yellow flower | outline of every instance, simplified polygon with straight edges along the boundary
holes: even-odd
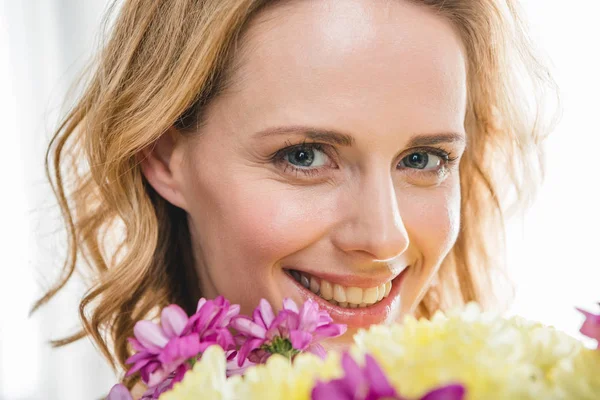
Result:
[[[343,374],[340,364],[340,357],[338,353],[331,352],[325,360],[309,353],[300,354],[294,360],[293,365],[284,357],[277,355],[271,356],[264,365],[259,365],[248,369],[243,377],[233,377],[231,381],[236,399],[261,400],[309,400],[311,392],[317,379],[327,380],[337,378]]]
[[[354,337],[355,343],[350,350],[356,360],[363,360],[366,353],[370,353],[378,361],[390,382],[403,397],[418,398],[436,387],[452,383],[464,384],[467,392],[466,400],[572,400],[598,400],[600,391],[600,351],[587,349],[578,341],[555,329],[517,317],[506,319],[496,314],[482,312],[476,304],[470,304],[464,309],[451,311],[446,315],[438,313],[430,320],[407,317],[403,323],[390,326],[373,326],[367,330],[361,330]],[[287,358],[277,355],[270,357],[266,364],[248,368],[244,376],[225,377],[226,360],[223,350],[216,346],[208,349],[200,360],[172,390],[161,396],[161,400],[196,400],[205,398],[227,400],[309,400],[312,389],[318,380],[326,381],[343,376],[340,352],[330,352],[324,361],[310,353],[299,354],[292,365]]]
[[[481,312],[477,305],[469,304],[463,311],[450,311],[447,316],[438,313],[429,321],[407,317],[402,325],[398,324],[389,327],[375,326],[356,334],[353,354],[371,353],[378,361],[399,393],[408,397],[418,397],[435,387],[455,382],[465,384],[468,399],[558,399],[562,397],[553,390],[553,385],[549,378],[552,370],[562,358],[577,350],[577,342],[556,330],[537,324],[529,324],[519,319],[506,319],[494,314]]]
[[[226,379],[226,361],[225,354],[222,348],[218,346],[211,346],[204,352],[200,361],[195,364],[192,370],[187,372],[182,381],[174,385],[173,389],[160,396],[160,400],[196,400],[203,399],[226,400],[233,399],[229,383]]]
[[[563,359],[559,364],[556,369],[550,373],[555,382],[557,392],[562,394],[564,399],[590,400],[597,400],[600,395],[600,351],[582,348],[572,357]]]

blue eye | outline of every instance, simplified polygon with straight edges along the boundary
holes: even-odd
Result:
[[[302,146],[291,149],[285,153],[284,159],[294,166],[302,168],[313,168],[325,166],[327,162],[327,155],[322,151],[313,146]]]
[[[410,154],[401,160],[402,166],[413,169],[426,170],[435,170],[439,168],[442,164],[444,160],[440,156],[426,152],[417,152]]]

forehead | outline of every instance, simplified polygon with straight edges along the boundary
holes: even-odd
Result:
[[[401,0],[332,0],[306,1],[294,0],[266,8],[253,19],[243,37],[231,96],[235,109],[243,110],[249,128],[261,129],[270,124],[303,123],[337,128],[346,127],[351,131],[359,129],[372,133],[437,131],[462,130],[466,103],[466,67],[463,47],[459,37],[450,22],[430,9]]]

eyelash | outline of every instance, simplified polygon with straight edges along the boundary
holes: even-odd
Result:
[[[328,167],[312,168],[299,168],[285,161],[285,157],[293,151],[302,150],[317,150],[323,152],[330,158],[332,158],[330,154],[326,149],[329,145],[318,143],[308,142],[304,139],[301,143],[294,144],[287,142],[287,146],[279,150],[270,157],[270,161],[276,164],[285,163],[284,173],[288,173],[288,169],[296,173],[300,172],[308,176],[314,176],[319,174],[321,169]],[[405,168],[421,175],[425,174],[437,176],[445,172],[456,163],[459,157],[454,157],[451,153],[439,148],[418,148],[411,149],[411,153],[402,158],[398,164],[402,162],[406,156],[417,153],[425,153],[432,154],[438,157],[442,160],[442,164],[438,169],[430,170],[421,170],[413,168]]]

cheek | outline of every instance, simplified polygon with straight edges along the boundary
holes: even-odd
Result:
[[[224,295],[247,311],[254,307],[262,297],[278,303],[283,296],[280,292],[281,285],[277,284],[277,263],[284,258],[309,246],[319,240],[326,233],[331,221],[316,216],[333,216],[335,197],[314,189],[289,187],[285,188],[277,181],[251,176],[252,169],[247,169],[248,174],[219,172],[217,181],[202,173],[193,179],[197,182],[193,197],[197,200],[189,210],[196,235],[197,261],[200,274],[204,278],[203,286],[208,285],[213,288],[204,289],[207,294],[211,292]]]
[[[226,200],[225,206],[228,210],[224,216],[224,224],[231,232],[233,240],[244,254],[251,255],[254,260],[259,261],[263,264],[272,264],[280,259],[309,245],[320,238],[326,230],[329,223],[323,218],[316,218],[316,216],[331,215],[328,197],[320,197],[315,194],[293,189],[283,190],[279,187],[269,192],[268,185],[248,185],[244,188],[240,188],[240,192]]]
[[[428,192],[416,194],[405,198],[401,212],[411,242],[416,248],[422,258],[426,268],[431,269],[438,266],[453,246],[457,238],[460,227],[460,209],[461,205],[460,184],[456,182],[442,187],[435,188]]]

